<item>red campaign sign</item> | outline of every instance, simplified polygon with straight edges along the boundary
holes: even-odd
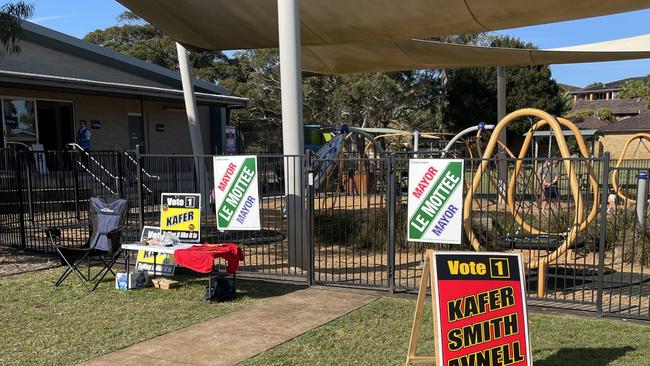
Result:
[[[528,332],[523,269],[520,256],[516,254],[496,253],[478,253],[438,252],[433,254],[434,287],[437,310],[436,322],[437,356],[439,366],[513,366],[532,365]]]

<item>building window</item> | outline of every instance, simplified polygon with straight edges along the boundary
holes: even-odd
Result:
[[[4,99],[2,104],[3,114],[3,121],[5,133],[5,143],[18,142],[29,145],[33,144],[38,142],[36,115],[36,104],[34,100],[10,99]]]

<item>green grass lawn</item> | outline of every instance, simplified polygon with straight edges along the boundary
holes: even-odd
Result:
[[[244,362],[239,366],[268,365],[404,365],[415,303],[412,299],[382,298],[360,309],[306,334]],[[535,366],[555,366],[559,365],[580,366],[630,365],[650,365],[650,327],[617,320],[598,320],[584,317],[534,314],[530,315],[530,330]],[[433,354],[433,341],[431,327],[423,326],[417,355]],[[430,311],[425,313],[424,324],[431,324]]]
[[[198,279],[184,282],[182,288],[171,290],[163,290],[151,288],[126,292],[115,290],[112,276],[99,286],[95,292],[87,293],[76,278],[70,277],[59,289],[51,286],[63,269],[57,269],[5,277],[0,277],[0,365],[53,364],[73,364],[186,326],[240,309],[262,298],[281,295],[292,291],[295,287],[280,285],[238,281],[238,297],[236,301],[224,303],[208,303],[201,301],[207,281]]]

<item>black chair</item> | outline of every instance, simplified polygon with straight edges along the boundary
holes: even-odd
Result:
[[[61,229],[57,227],[51,227],[45,228],[45,232],[53,247],[60,256],[63,264],[67,265],[66,270],[56,282],[54,286],[58,287],[66,280],[71,273],[75,273],[85,288],[90,292],[96,289],[99,284],[109,272],[113,274],[112,267],[120,256],[122,252],[120,241],[122,231],[126,228],[127,214],[127,201],[123,199],[110,199],[106,200],[93,196],[90,200],[90,226],[91,234],[89,239],[83,247],[75,247],[60,245],[63,239]],[[103,267],[91,278],[90,270],[91,260]],[[79,268],[86,261],[88,265],[87,275],[81,272]],[[91,282],[92,287],[88,286],[87,282]]]

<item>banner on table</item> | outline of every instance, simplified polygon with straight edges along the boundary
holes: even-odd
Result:
[[[453,366],[475,365],[498,366],[531,366],[532,362],[527,314],[523,267],[521,254],[493,253],[437,252],[427,249],[407,358],[407,363],[423,358],[438,365]],[[435,357],[425,357],[417,356],[417,345],[422,318],[422,311],[425,306],[425,296],[431,279],[431,290],[434,313],[434,327]]]
[[[192,193],[163,193],[161,196],[161,212],[160,227],[163,232],[168,232],[173,234],[182,242],[200,242],[200,227],[201,219],[200,215],[201,201],[201,195]]]
[[[160,253],[156,255],[152,252],[144,250],[139,250],[136,263],[136,270],[140,270],[148,272],[149,274],[153,274],[154,270],[154,259],[155,261],[155,275],[172,276],[174,275],[175,267],[175,263],[173,257],[173,255]],[[153,241],[160,240],[162,233],[161,227],[145,226],[144,225],[140,240],[143,243],[149,244]]]
[[[409,164],[408,208],[407,241],[453,244],[461,244],[462,238],[463,177],[463,159],[410,159]]]
[[[258,186],[257,160],[256,156],[215,156],[214,160],[214,196],[217,221],[217,228],[222,231],[235,230],[261,230],[260,220]]]

